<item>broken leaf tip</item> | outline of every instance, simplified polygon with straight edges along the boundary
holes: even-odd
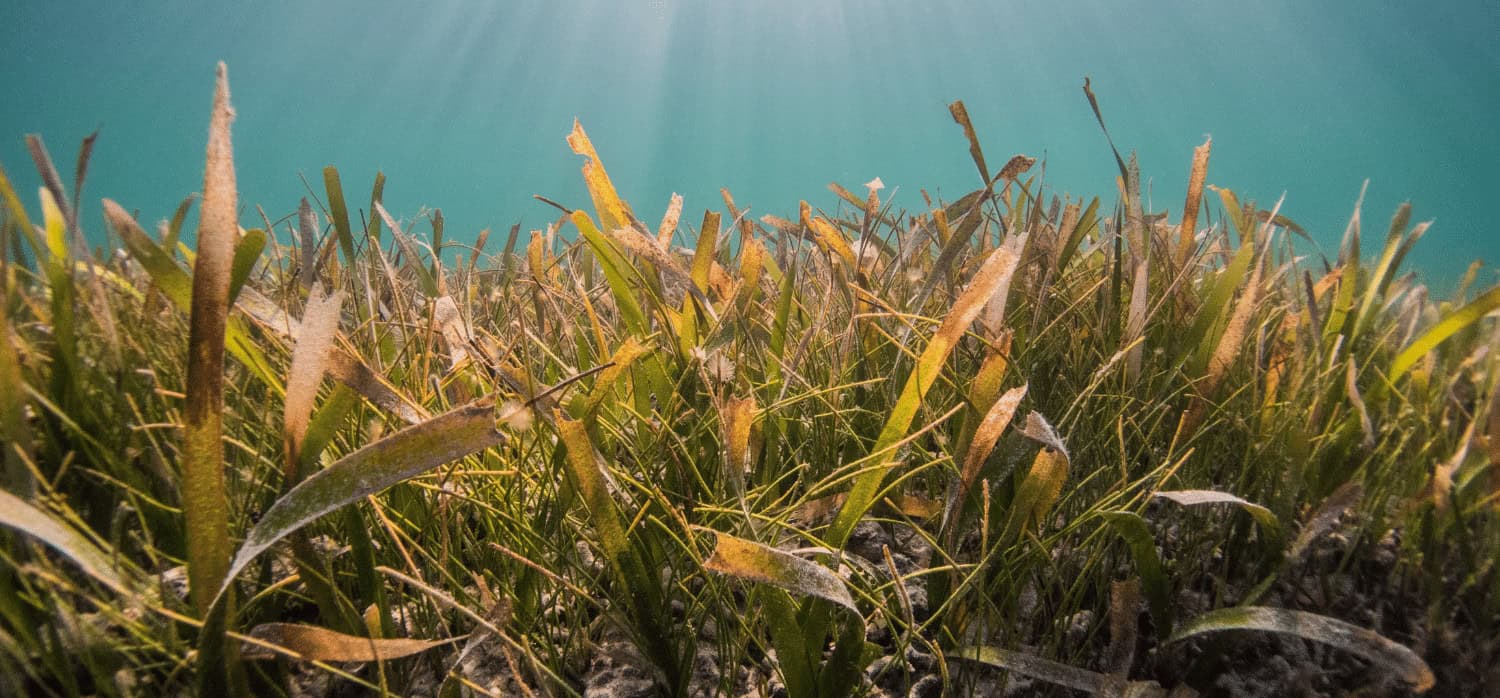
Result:
[[[222,113],[227,119],[232,120],[235,115],[233,108],[230,103],[230,94],[226,63],[220,61],[216,68],[216,87],[214,105],[215,117]]]
[[[579,120],[575,117],[572,129],[566,140],[575,153],[581,155],[590,155],[589,151],[591,147]]]

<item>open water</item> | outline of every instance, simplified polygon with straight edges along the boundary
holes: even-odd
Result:
[[[1500,260],[1500,230],[1493,224],[1500,185],[1500,4],[1475,0],[1259,0],[845,1],[821,0],[427,1],[423,2],[248,0],[236,2],[3,0],[0,4],[0,160],[31,201],[37,184],[21,136],[41,132],[61,167],[69,170],[79,139],[102,126],[85,195],[84,227],[101,241],[97,199],[108,195],[152,221],[168,216],[182,196],[199,189],[214,63],[228,61],[236,109],[235,146],[245,225],[258,224],[257,203],[274,219],[291,212],[327,163],[339,166],[351,202],[361,201],[377,169],[387,174],[387,208],[408,220],[426,205],[443,209],[450,239],[472,238],[482,228],[541,227],[554,216],[532,193],[580,206],[588,201],[564,135],[581,118],[620,189],[644,220],[657,218],[674,190],[685,195],[687,222],[721,205],[718,188],[726,187],[755,213],[793,214],[799,199],[832,207],[831,180],[852,188],[880,176],[901,207],[921,208],[919,187],[952,200],[979,181],[945,104],[965,99],[993,167],[1017,152],[1046,158],[1046,180],[1055,191],[1114,198],[1115,164],[1080,88],[1089,75],[1119,147],[1138,152],[1155,211],[1180,211],[1192,147],[1214,136],[1209,180],[1269,207],[1285,192],[1282,212],[1307,227],[1332,256],[1363,180],[1371,180],[1365,206],[1366,240],[1378,240],[1398,202],[1412,200],[1417,220],[1437,221],[1407,262],[1438,288],[1448,288],[1472,259]]]

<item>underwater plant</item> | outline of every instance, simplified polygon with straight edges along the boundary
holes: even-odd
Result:
[[[1336,260],[1312,259],[1298,249],[1308,234],[1286,217],[1208,183],[1209,141],[1195,151],[1180,215],[1146,211],[1136,159],[1115,152],[1120,196],[1114,205],[1052,194],[1023,154],[992,170],[962,101],[950,106],[981,180],[951,203],[923,194],[921,211],[896,211],[875,178],[862,197],[837,184],[838,208],[754,219],[728,194],[692,228],[675,196],[654,230],[620,196],[581,124],[565,140],[582,161],[592,211],[551,201],[558,218],[524,238],[517,224],[494,254],[485,230],[471,244],[446,237],[440,210],[402,221],[386,210],[377,174],[367,209],[352,209],[333,166],[293,214],[244,231],[238,223],[227,70],[219,65],[196,247],[180,240],[195,196],[151,234],[125,206],[104,200],[111,255],[90,252],[76,211],[93,140],[79,155],[71,200],[39,136],[28,141],[42,179],[39,226],[0,169],[0,423],[6,482],[0,493],[0,692],[17,695],[180,693],[307,696],[354,688],[393,695],[983,695],[1011,689],[1144,695],[1330,690],[1466,692],[1486,675],[1496,654],[1500,402],[1495,347],[1500,287],[1473,293],[1477,263],[1451,298],[1436,301],[1401,262],[1429,227],[1400,207],[1372,264],[1361,259],[1362,214],[1357,204]]]

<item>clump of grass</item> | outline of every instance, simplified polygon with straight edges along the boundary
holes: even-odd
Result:
[[[697,228],[681,225],[684,202],[675,196],[654,231],[620,197],[580,124],[565,139],[582,162],[593,211],[561,204],[557,220],[492,252],[445,237],[440,211],[402,222],[384,208],[377,174],[368,209],[352,209],[334,167],[294,214],[247,232],[235,225],[227,78],[220,68],[196,254],[178,241],[192,198],[153,236],[121,205],[105,201],[107,228],[123,251],[98,261],[79,246],[80,224],[43,147],[39,227],[0,170],[4,294],[0,317],[0,426],[5,462],[0,561],[0,693],[56,695],[174,692],[309,693],[345,682],[383,693],[579,695],[605,654],[634,665],[642,693],[838,695],[936,684],[953,693],[982,693],[1019,677],[1099,693],[1200,691],[1274,645],[1239,630],[1277,633],[1334,646],[1322,680],[1452,690],[1495,656],[1497,509],[1497,289],[1471,293],[1478,266],[1450,300],[1434,300],[1400,262],[1426,228],[1400,209],[1374,265],[1361,260],[1358,208],[1335,261],[1305,257],[1297,224],[1209,183],[1207,142],[1194,152],[1182,222],[1143,208],[1136,162],[1116,154],[1122,199],[1115,206],[1055,195],[1019,154],[992,173],[963,104],[951,106],[981,177],[972,194],[897,211],[873,179],[863,199],[836,184],[840,207],[752,219],[724,192],[728,217],[707,210]],[[1368,607],[1406,609],[1371,628]]]

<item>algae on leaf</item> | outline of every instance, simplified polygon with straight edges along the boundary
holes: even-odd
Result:
[[[724,533],[716,532],[716,544],[713,556],[704,562],[704,567],[710,571],[751,581],[773,585],[800,595],[817,597],[840,606],[857,616],[859,611],[844,582],[826,567],[773,548]]]
[[[405,428],[348,455],[302,481],[278,499],[260,518],[236,553],[218,595],[222,595],[248,564],[278,541],[325,515],[436,467],[502,443],[506,437],[495,428],[494,406],[492,399],[483,399],[454,409],[425,422]]]
[[[222,437],[224,351],[234,251],[238,236],[237,198],[230,128],[234,115],[229,99],[227,68],[219,63],[204,181],[204,194],[192,282],[186,400],[183,415],[183,500],[188,539],[190,593],[199,612],[206,614],[227,574],[230,554],[228,501],[225,494]]]

